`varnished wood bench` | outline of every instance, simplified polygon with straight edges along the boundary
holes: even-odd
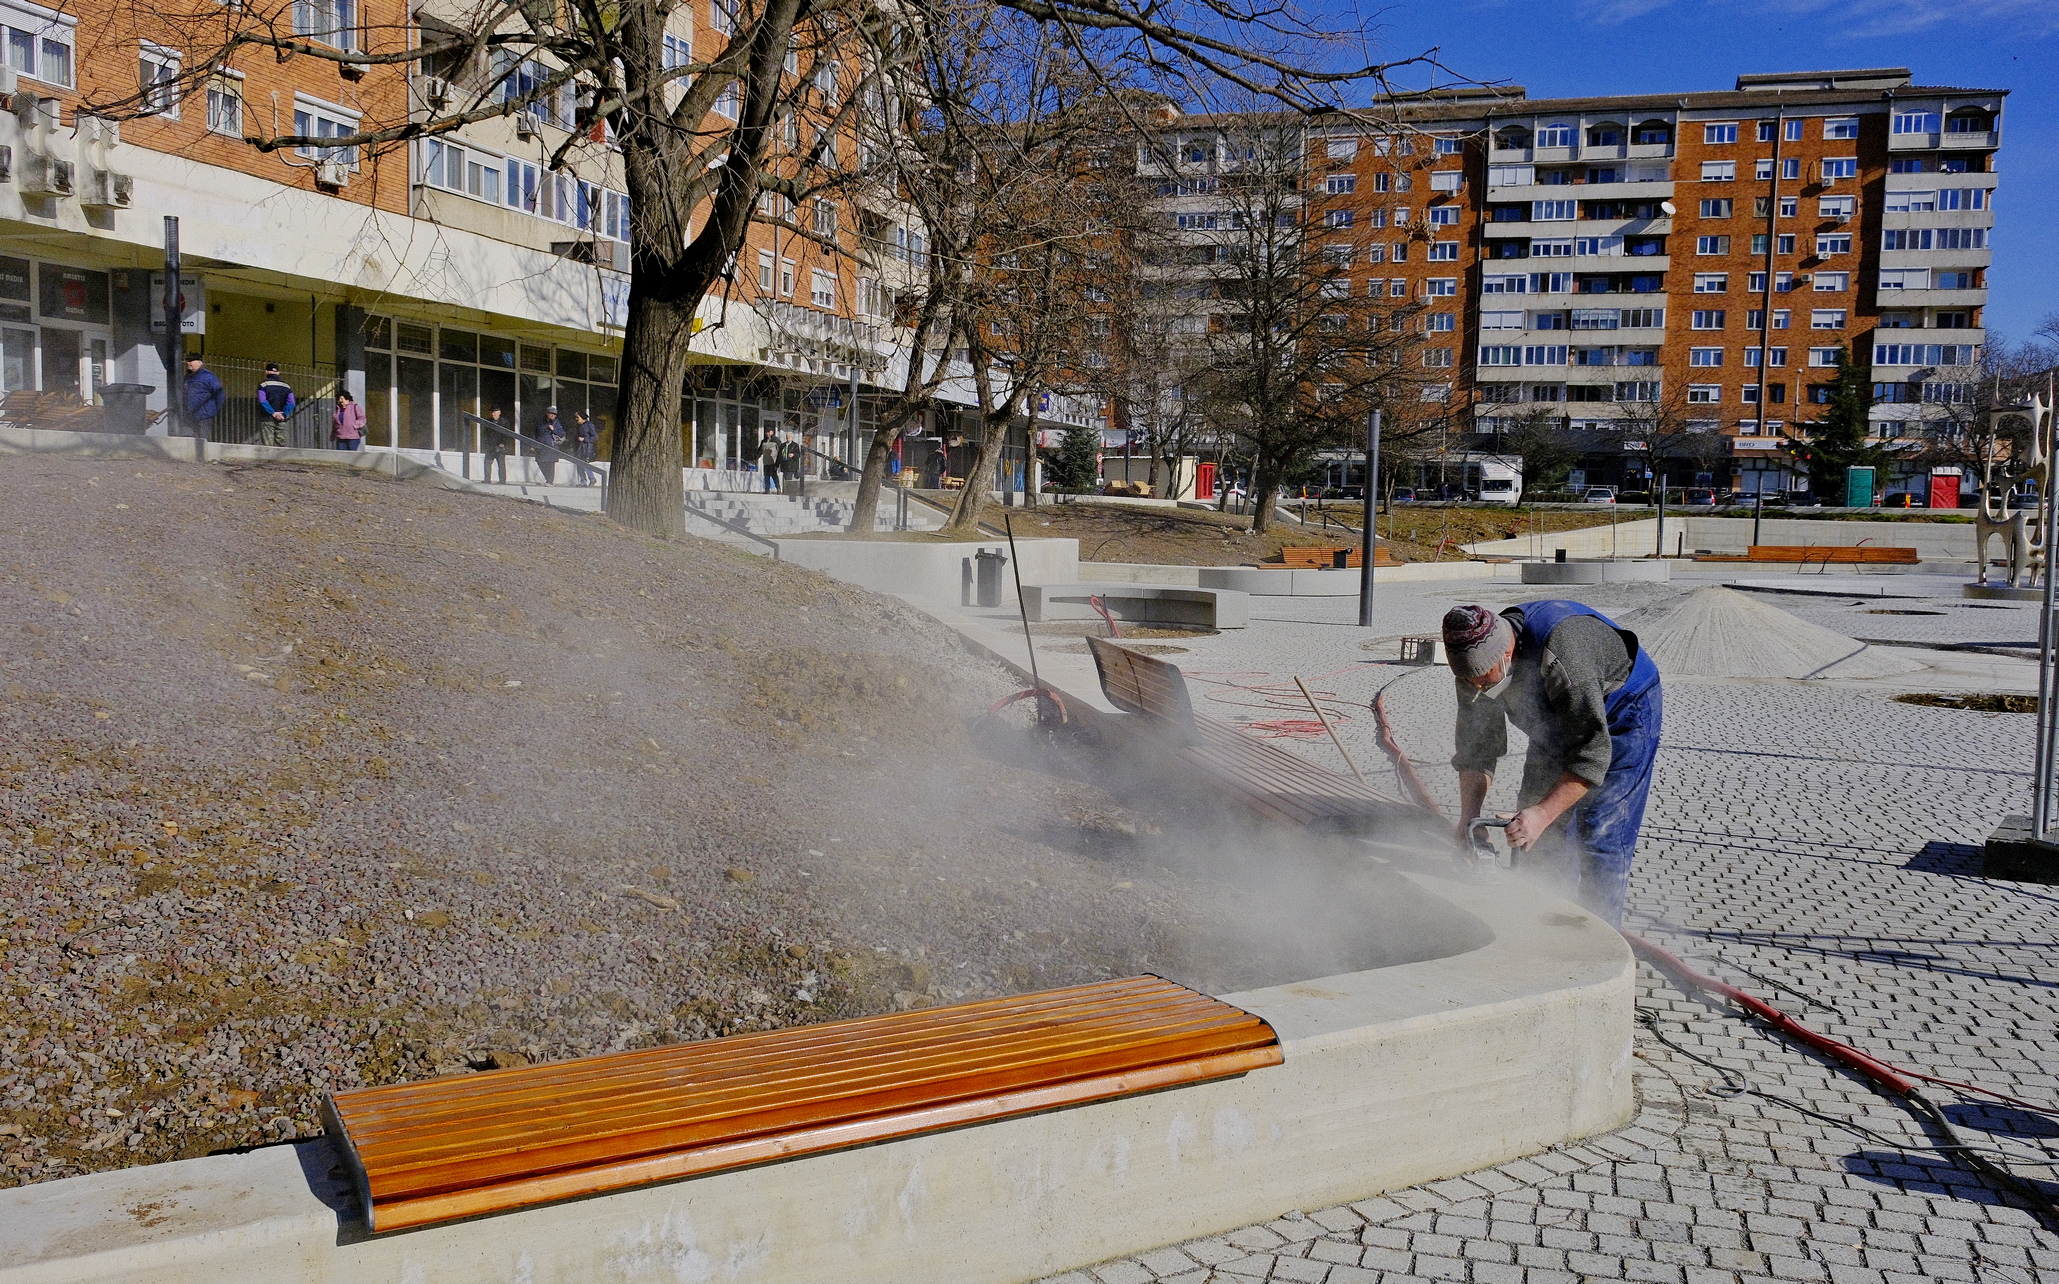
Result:
[[[381,1232],[476,1215],[1241,1074],[1282,1061],[1275,1033],[1261,1018],[1161,978],[1145,976],[980,1002],[335,1094],[325,1103],[325,1122],[356,1182],[367,1226]]]
[[[1858,545],[1852,546],[1817,545],[1807,546],[1781,546],[1751,545],[1745,555],[1704,555],[1696,560],[1715,561],[1738,561],[1756,563],[1855,564],[1915,565],[1921,562],[1914,547]]]
[[[1349,832],[1371,825],[1393,823],[1420,824],[1423,811],[1354,779],[1325,770],[1285,750],[1228,725],[1196,716],[1181,671],[1170,663],[1141,654],[1104,639],[1088,637],[1105,697],[1120,710],[1144,717],[1181,762],[1200,771],[1213,784],[1261,815],[1306,827]]]
[[[1363,563],[1363,550],[1359,548],[1284,545],[1275,557],[1261,561],[1260,566],[1282,565],[1289,569],[1310,569],[1361,568]],[[1394,557],[1384,545],[1375,545],[1375,568],[1400,566],[1404,564]]]

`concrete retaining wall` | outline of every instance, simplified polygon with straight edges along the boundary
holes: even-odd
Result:
[[[729,1284],[1014,1284],[1111,1256],[1464,1172],[1622,1125],[1633,1111],[1629,1064],[1634,968],[1621,938],[1598,920],[1522,886],[1411,878],[1479,921],[1491,938],[1485,946],[1444,958],[1224,997],[1270,1020],[1283,1037],[1286,1064],[1247,1076],[370,1240],[361,1235],[323,1140],[0,1190],[0,1284],[363,1284],[564,1284],[719,1281]]]
[[[1654,559],[1578,560],[1521,563],[1521,581],[1525,584],[1575,585],[1626,582],[1665,582],[1670,580],[1671,562]]]
[[[1279,568],[1253,567],[1211,567],[1085,562],[1080,564],[1081,574],[1098,581],[1121,581],[1188,586],[1228,587],[1259,595],[1284,595],[1287,588],[1297,595],[1305,595],[1291,578],[1248,581],[1267,586],[1246,588],[1246,583],[1228,579],[1219,584],[1204,576],[1252,574],[1274,577],[1290,577],[1296,573],[1314,576],[1339,576],[1335,570],[1295,572]],[[1451,579],[1491,579],[1494,566],[1483,562],[1465,561],[1437,563],[1410,563],[1402,566],[1376,568],[1376,584]],[[1333,580],[1309,580],[1312,587],[1321,590],[1312,595],[1336,595]],[[1341,572],[1350,579],[1345,593],[1356,594],[1358,571]]]
[[[1970,524],[1905,521],[1864,522],[1766,517],[1761,524],[1760,544],[1839,547],[1856,545],[1914,547],[1923,562],[1975,563],[1974,527]],[[1466,551],[1475,556],[1553,557],[1557,549],[1565,549],[1569,557],[1644,557],[1653,553],[1657,526],[1656,517],[1610,526],[1468,545]],[[1664,554],[1673,556],[1684,532],[1686,553],[1700,551],[1743,555],[1752,542],[1753,521],[1748,517],[1667,517]]]
[[[959,602],[964,563],[982,549],[1008,553],[1008,541],[946,542],[863,541],[819,539],[776,539],[779,560],[814,569],[837,579],[876,591],[942,602]],[[1041,538],[1016,541],[1023,584],[1068,584],[1078,581],[1078,540]],[[1003,567],[1004,599],[1012,600],[1016,566]]]

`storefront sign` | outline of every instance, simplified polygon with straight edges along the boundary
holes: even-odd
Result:
[[[181,330],[182,334],[204,334],[207,310],[205,284],[199,276],[181,273],[180,290],[184,300]],[[151,320],[150,327],[153,333],[164,334],[166,322],[163,304],[165,274],[160,272],[150,275],[149,309]]]
[[[45,263],[37,266],[41,288],[40,309],[43,319],[81,322],[91,324],[106,325],[110,318],[109,300],[110,280],[106,272],[66,267]]]

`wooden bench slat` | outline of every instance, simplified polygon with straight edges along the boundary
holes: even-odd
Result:
[[[447,1079],[334,1094],[324,1112],[353,1169],[374,1230],[514,1207],[944,1126],[943,1120],[966,1122],[1246,1071],[1281,1059],[1275,1035],[1260,1018],[1157,977],[1143,977],[997,1000]]]

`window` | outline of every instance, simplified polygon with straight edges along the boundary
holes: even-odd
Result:
[[[1435,297],[1451,297],[1457,294],[1457,278],[1429,278],[1424,283],[1424,292],[1426,296]]]
[[[1856,140],[1859,136],[1859,121],[1857,117],[1836,117],[1825,119],[1823,123],[1823,137],[1827,140]]]
[[[1942,228],[1935,231],[1935,247],[1940,250],[1965,250],[1987,248],[1987,228]]]
[[[237,138],[243,137],[243,106],[240,77],[224,71],[209,82],[207,93],[207,126],[210,131]]]
[[[1539,147],[1570,147],[1575,145],[1576,131],[1571,124],[1563,122],[1555,122],[1539,129],[1536,136],[1535,145]]]
[[[1489,275],[1483,277],[1483,294],[1519,294],[1526,293],[1528,289],[1528,274],[1515,275]]]
[[[1622,310],[1622,324],[1624,328],[1663,328],[1665,321],[1665,310],[1661,308],[1637,308]]]
[[[1769,347],[1764,350],[1765,365],[1769,367],[1785,367],[1787,363],[1787,347]],[[1754,347],[1745,350],[1744,363],[1747,367],[1756,368],[1761,365],[1761,349]]]
[[[1879,273],[1878,289],[1882,290],[1929,289],[1929,269],[1915,268],[1904,268],[1900,269],[1884,268]]]
[[[1968,271],[1940,271],[1935,274],[1935,288],[1941,290],[1968,290],[1982,288],[1976,283],[1976,272]]]
[[[1712,198],[1700,200],[1700,212],[1702,218],[1730,218],[1734,210],[1734,201],[1730,198]]]
[[[1424,319],[1423,331],[1427,333],[1446,333],[1455,331],[1455,315],[1447,312],[1429,313]]]
[[[1389,293],[1391,298],[1406,298],[1408,294],[1407,281],[1403,279],[1391,279],[1389,285]]]
[[[1727,316],[1726,310],[1694,310],[1691,315],[1691,328],[1695,330],[1720,330],[1725,328]]]
[[[1810,351],[1809,366],[1816,368],[1834,368],[1842,366],[1844,350],[1842,347],[1812,347]]]
[[[1785,122],[1784,136],[1787,141],[1801,141],[1803,137],[1803,119],[1790,119]]]
[[[1433,139],[1433,154],[1438,156],[1461,155],[1464,150],[1464,140],[1458,137],[1438,136]]]
[[[1540,200],[1532,202],[1532,221],[1569,221],[1576,219],[1577,209],[1577,202],[1573,200]]]
[[[1927,134],[1940,132],[1940,114],[1933,111],[1898,111],[1892,114],[1891,132],[1895,134]]]
[[[1408,246],[1406,242],[1398,242],[1392,244],[1391,253],[1391,261],[1395,263],[1406,262],[1408,257]]]
[[[1775,248],[1777,253],[1784,255],[1791,255],[1795,253],[1796,247],[1796,238],[1794,234],[1778,234],[1776,238]],[[1791,286],[1784,286],[1780,288],[1791,288]]]
[[[1947,188],[1937,193],[1937,209],[1942,210],[1978,210],[1989,207],[1989,194],[1986,188]]]
[[[1519,330],[1524,328],[1524,312],[1518,311],[1495,310],[1497,311],[1483,311],[1481,315],[1481,326],[1482,330],[1493,329],[1514,329]]]
[[[1823,256],[1850,254],[1852,246],[1852,237],[1848,232],[1835,234],[1819,234],[1816,239],[1816,255]]]
[[[1623,237],[1616,236],[1606,237],[1585,237],[1576,239],[1574,243],[1574,253],[1579,256],[1623,256],[1625,243]]]
[[[1696,404],[1713,404],[1721,401],[1721,385],[1694,384],[1689,386],[1687,401]]]
[[[741,107],[741,87],[739,82],[732,80],[722,86],[714,100],[711,109],[714,114],[730,120],[739,120]]]
[[[1772,179],[1774,172],[1774,160],[1770,158],[1761,158],[1755,161],[1754,174],[1755,180],[1764,181]]]
[[[1326,213],[1325,222],[1329,227],[1351,227],[1354,222],[1354,210],[1331,210]]]
[[[1503,345],[1501,346],[1482,346],[1479,351],[1479,364],[1484,367],[1513,367],[1521,364],[1522,349],[1518,346]]]
[[[426,139],[422,145],[423,167],[422,181],[428,185],[467,195],[498,204],[502,199],[501,183],[504,171],[503,157],[438,139]]]
[[[1659,398],[1661,384],[1657,381],[1625,381],[1614,384],[1614,400],[1621,402],[1656,402]],[[1637,362],[1636,364],[1655,364],[1655,362]]]
[[[1827,181],[1856,178],[1856,158],[1833,158],[1823,160],[1823,178]]]
[[[1576,347],[1571,350],[1571,364],[1578,366],[1587,366],[1594,367],[1615,365],[1615,349],[1611,347]]]
[[[710,0],[710,29],[721,36],[734,34],[737,24],[737,13],[736,0]]]
[[[1575,244],[1573,238],[1532,238],[1529,243],[1529,257],[1573,257]]]
[[[687,66],[692,60],[690,37],[668,33],[664,35],[661,51],[661,66],[665,71]]]
[[[1734,181],[1736,172],[1736,163],[1732,161],[1705,161],[1701,163],[1700,177],[1702,181]]]
[[[1430,176],[1431,188],[1432,192],[1455,193],[1460,191],[1463,185],[1463,175],[1462,171],[1435,171]]]
[[[1423,351],[1423,365],[1432,368],[1450,368],[1453,364],[1453,350],[1449,348],[1434,348]]]
[[[1433,226],[1455,226],[1459,221],[1460,209],[1455,206],[1438,206],[1426,211],[1429,224]]]
[[[836,235],[838,225],[837,210],[833,203],[825,199],[818,199],[813,202],[812,211],[812,229],[817,235],[832,237]]]
[[[792,297],[795,289],[796,266],[794,260],[782,258],[780,262],[780,280],[779,293],[784,297]]]
[[[1325,298],[1343,299],[1350,297],[1350,281],[1347,277],[1335,276],[1322,281],[1320,288],[1321,296]]]
[[[293,115],[295,134],[312,137],[343,137],[357,132],[360,117],[357,113],[296,94]],[[356,149],[351,147],[338,148],[304,145],[295,149],[297,154],[308,159],[338,161],[354,167],[357,161]]]
[[[1815,272],[1813,276],[1814,289],[1819,292],[1842,292],[1849,289],[1849,272]]]
[[[1939,366],[1972,365],[1978,360],[1979,347],[1975,345],[1933,344],[1875,344],[1873,365]]]
[[[1373,183],[1372,188],[1373,192],[1382,194],[1390,192],[1392,188],[1392,174],[1383,172],[1372,175]]]
[[[1783,218],[1798,217],[1799,197],[1788,196],[1780,198],[1779,207],[1779,216]]]
[[[813,305],[820,308],[834,308],[836,304],[836,293],[837,279],[833,273],[821,270],[813,270],[811,274],[811,285],[810,300]]]
[[[1431,262],[1446,262],[1457,261],[1459,257],[1459,243],[1455,241],[1438,241],[1430,245],[1427,258]]]
[[[1384,209],[1374,209],[1366,211],[1367,217],[1365,224],[1368,228],[1377,229],[1385,228],[1388,224],[1388,212]]]
[[[770,251],[760,251],[758,255],[758,266],[757,283],[761,293],[770,296],[774,288],[775,280],[775,257]]]
[[[1918,157],[1895,157],[1890,159],[1889,172],[1898,174],[1907,173],[1920,173],[1927,172],[1927,167],[1924,158]]]
[[[1712,123],[1704,125],[1704,142],[1708,145],[1719,145],[1736,143],[1738,135],[1738,126],[1734,123]]]
[[[1725,293],[1728,288],[1728,273],[1696,273],[1694,276],[1693,291],[1697,293]]]
[[[292,11],[295,34],[317,39],[341,49],[356,49],[356,0],[293,0]]]
[[[1355,160],[1358,148],[1358,140],[1354,138],[1333,138],[1326,140],[1326,155],[1329,160],[1348,162]]]
[[[1386,247],[1381,244],[1372,244],[1365,247],[1367,264],[1377,264],[1385,261],[1386,253]]]
[[[1697,254],[1705,256],[1726,255],[1730,252],[1731,237],[1725,235],[1718,236],[1702,236],[1697,238]]]
[[[1848,195],[1826,196],[1819,198],[1819,216],[1827,218],[1850,218],[1856,213],[1856,198]],[[1896,193],[1888,193],[1886,209],[1895,210]]]
[[[1356,193],[1357,176],[1350,174],[1334,174],[1328,176],[1325,181],[1326,192],[1331,195],[1340,195]]]
[[[1690,349],[1690,366],[1699,367],[1722,367],[1724,352],[1723,348],[1697,347]]]
[[[1783,158],[1781,165],[1781,177],[1785,180],[1796,180],[1800,178],[1800,168],[1801,162],[1799,158]]]
[[[1531,345],[1525,347],[1523,362],[1526,366],[1563,366],[1567,364],[1568,347],[1564,345]]]
[[[140,108],[146,114],[158,115],[167,119],[178,119],[180,96],[178,84],[181,56],[178,52],[146,41],[141,44],[139,73],[140,93]]]
[[[1753,309],[1747,312],[1747,330],[1758,331],[1764,328],[1764,310]],[[1776,309],[1773,314],[1775,330],[1785,330],[1790,327],[1791,311],[1786,309]]]
[[[11,3],[0,8],[0,18],[4,18],[7,44],[7,63],[20,74],[53,85],[69,87],[73,84],[73,44],[77,18],[29,4]]]

